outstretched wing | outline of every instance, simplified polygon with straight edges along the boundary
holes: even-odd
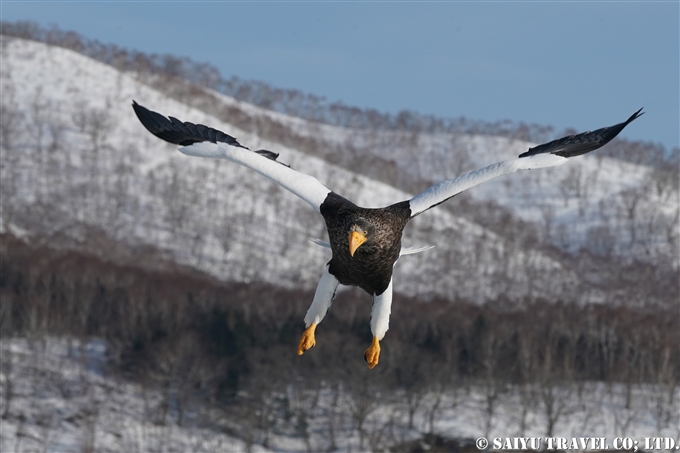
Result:
[[[443,202],[465,190],[493,178],[518,171],[560,165],[566,162],[568,158],[587,153],[603,146],[614,138],[631,122],[643,114],[641,108],[627,120],[614,126],[602,128],[592,132],[587,132],[562,138],[531,148],[516,159],[499,162],[456,178],[447,180],[433,186],[408,201],[412,217]]]
[[[316,211],[320,212],[320,206],[331,191],[315,178],[298,172],[276,161],[278,154],[267,150],[251,151],[239,143],[235,138],[215,129],[199,124],[184,122],[172,117],[167,118],[159,113],[150,110],[133,101],[133,108],[137,116],[146,129],[157,137],[174,144],[180,145],[179,151],[187,155],[202,157],[226,159],[242,165],[251,169],[272,180],[310,204]]]

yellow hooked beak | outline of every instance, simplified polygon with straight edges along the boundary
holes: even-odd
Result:
[[[366,241],[366,237],[362,233],[355,231],[351,231],[349,235],[349,250],[352,257],[357,249]]]

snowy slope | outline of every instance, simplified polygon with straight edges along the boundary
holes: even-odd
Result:
[[[3,210],[0,228],[31,237],[53,237],[67,244],[115,258],[99,244],[111,239],[129,246],[128,259],[143,260],[147,249],[160,251],[164,256],[225,280],[270,282],[281,286],[313,288],[330,254],[307,240],[326,236],[322,219],[292,195],[267,180],[231,163],[185,157],[144,130],[129,107],[133,99],[157,111],[190,121],[210,125],[237,137],[246,147],[271,149],[281,154],[280,160],[314,176],[338,193],[366,207],[385,205],[409,198],[410,194],[300,151],[264,139],[176,101],[140,82],[136,74],[126,74],[69,50],[17,39],[3,39],[3,104],[20,115],[12,135],[12,147],[3,150]],[[409,295],[455,297],[482,301],[503,295],[515,299],[530,296],[553,298],[578,289],[579,301],[595,297],[564,264],[537,249],[529,248],[512,238],[502,237],[446,209],[435,209],[415,219],[405,232],[405,246],[436,245],[434,250],[400,259],[395,271],[395,291]],[[418,171],[436,180],[516,155],[529,145],[490,137],[455,137],[454,149],[464,149],[470,159],[462,163],[445,159],[452,146],[450,136],[417,136],[418,157],[394,132],[371,134],[311,123],[240,103],[220,95],[222,102],[234,104],[247,114],[271,116],[299,134],[321,134],[328,143],[344,143],[351,138],[355,147],[372,147],[377,154],[388,148],[400,171]],[[551,182],[560,175],[536,172],[530,175],[512,175],[470,190],[474,197],[495,200],[514,209],[517,216],[534,221],[541,206],[556,206],[562,203]],[[615,171],[626,172],[625,184],[639,182],[647,169],[609,167],[601,179],[610,190],[622,190]],[[587,229],[589,224],[575,222],[571,200],[565,210],[556,210],[555,217],[570,224],[570,230]],[[588,210],[609,196],[604,189],[596,189],[588,196]],[[589,167],[609,165],[609,161],[583,158],[576,165]],[[660,215],[670,209],[664,202],[658,202]]]
[[[199,414],[193,413],[187,416],[183,425],[164,419],[162,407],[163,395],[158,391],[108,375],[103,369],[106,365],[106,343],[100,340],[83,343],[78,341],[49,338],[44,341],[9,340],[3,347],[3,360],[8,372],[2,374],[2,389],[6,390],[8,381],[12,382],[13,395],[8,399],[3,391],[3,403],[10,405],[10,417],[2,421],[2,435],[0,439],[0,451],[7,452],[47,451],[52,452],[94,451],[99,452],[168,451],[239,452],[248,450],[249,446],[242,440],[203,426],[197,426],[197,422],[207,425]],[[252,452],[272,451],[259,445],[250,445]]]
[[[364,425],[365,435],[363,447],[352,416],[353,400],[350,394],[344,393],[334,402],[331,389],[322,387],[311,406],[309,395],[292,392],[288,395],[294,412],[308,414],[307,441],[298,436],[267,432],[236,416],[205,406],[184,408],[181,420],[173,394],[122,379],[106,372],[106,343],[100,339],[84,342],[47,337],[43,341],[7,340],[3,345],[3,371],[0,377],[2,402],[10,405],[10,416],[2,420],[1,452],[33,451],[64,452],[89,451],[105,452],[156,451],[205,452],[328,451],[329,445],[328,426],[334,426],[337,452],[374,450],[384,451],[398,441],[414,439],[428,430],[429,416],[433,414],[435,431],[450,438],[475,439],[483,435],[489,437],[531,436],[545,439],[546,421],[538,396],[539,388],[507,387],[497,398],[490,414],[484,388],[460,382],[446,393],[424,395],[415,417],[413,429],[408,429],[406,408],[396,395],[380,395],[373,401]],[[562,413],[554,427],[553,436],[570,439],[576,437],[605,437],[611,450],[616,436],[628,436],[643,446],[645,437],[669,437],[677,440],[680,433],[677,386],[672,397],[650,384],[632,386],[628,408],[625,384],[585,383],[555,388],[555,405]],[[12,383],[13,395],[7,400],[7,381]],[[293,417],[286,423],[294,427],[297,418]],[[225,431],[238,433],[240,438],[227,435]],[[266,435],[269,448],[261,446]]]

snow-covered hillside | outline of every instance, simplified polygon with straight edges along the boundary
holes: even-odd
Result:
[[[3,371],[0,389],[3,402],[14,416],[2,420],[1,451],[97,452],[142,451],[220,452],[313,451],[385,451],[396,444],[411,440],[432,429],[450,438],[473,439],[479,437],[546,436],[546,423],[539,395],[547,389],[539,386],[513,386],[496,395],[490,410],[488,389],[459,382],[450,390],[418,395],[418,409],[412,428],[408,428],[408,408],[398,395],[376,394],[368,401],[361,431],[357,427],[357,396],[347,391],[335,395],[332,388],[301,389],[293,386],[263,395],[261,406],[242,409],[242,416],[207,406],[180,408],[178,395],[125,380],[107,372],[106,343],[96,339],[89,342],[51,338],[40,341],[17,339],[3,343]],[[673,397],[655,389],[654,385],[633,385],[631,389],[622,384],[609,385],[588,382],[549,388],[554,394],[555,425],[551,437],[605,437],[611,450],[616,436],[629,437],[643,445],[644,437],[666,437],[677,439],[680,434],[677,406],[678,388],[672,389]],[[290,401],[288,417],[273,413],[277,399]],[[276,417],[278,425],[250,425],[250,418]]]
[[[129,107],[133,99],[153,109],[189,121],[208,124],[237,137],[245,146],[279,151],[281,161],[315,177],[340,194],[366,207],[386,205],[408,198],[410,194],[346,168],[238,128],[177,101],[139,81],[144,77],[119,71],[71,51],[30,41],[3,38],[3,155],[2,160],[3,208],[0,228],[33,240],[56,240],[61,246],[80,248],[114,259],[142,262],[149,249],[224,280],[269,282],[286,287],[313,288],[330,253],[307,240],[325,237],[323,220],[298,199],[265,179],[231,163],[189,158],[144,131]],[[637,204],[628,223],[611,196],[641,187],[650,169],[587,155],[570,163],[571,167],[504,177],[471,190],[469,195],[479,200],[493,200],[511,210],[519,218],[538,223],[537,229],[569,248],[578,248],[588,238],[614,250],[630,238],[626,228],[642,237],[642,228],[648,224],[646,250],[650,257],[668,256],[677,214],[673,194],[631,194]],[[400,259],[395,272],[395,291],[409,295],[436,296],[484,301],[502,295],[514,299],[530,296],[557,298],[578,289],[578,300],[596,299],[595,293],[562,261],[518,237],[507,237],[482,227],[451,209],[434,209],[414,220],[405,233],[405,246],[436,245],[432,251]],[[311,123],[241,103],[217,94],[222,103],[237,107],[244,115],[269,116],[300,136],[321,134],[325,143],[341,146],[351,141],[353,148],[389,157],[399,172],[420,174],[421,181],[435,181],[521,153],[531,144],[481,136],[419,136],[407,144],[403,133],[354,131]],[[597,231],[594,212],[610,209],[610,229]],[[587,182],[569,193],[560,188],[577,176]],[[111,240],[126,247],[108,250]]]
[[[196,426],[198,414],[193,413],[187,416],[183,426],[165,420],[161,406],[164,400],[161,392],[115,378],[103,371],[106,364],[106,342],[100,341],[84,343],[51,338],[43,341],[14,340],[3,346],[3,363],[6,367],[2,377],[3,402],[14,416],[2,421],[2,435],[0,439],[0,450],[4,452],[46,451],[59,452],[94,451],[98,452],[167,451],[239,452],[244,451],[261,452],[272,451],[257,445],[249,445],[241,439],[221,433],[217,430]],[[7,394],[8,387],[13,394]]]

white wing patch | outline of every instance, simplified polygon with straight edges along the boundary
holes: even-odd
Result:
[[[186,155],[201,157],[226,159],[249,168],[272,180],[310,204],[319,213],[320,207],[331,191],[315,178],[301,173],[249,150],[224,143],[200,142],[191,145],[179,148],[179,151]]]
[[[532,156],[499,162],[455,178],[444,181],[429,188],[409,201],[412,217],[417,215],[428,209],[441,203],[461,192],[493,178],[518,171],[555,166],[563,164],[569,159],[551,154],[539,154]]]

